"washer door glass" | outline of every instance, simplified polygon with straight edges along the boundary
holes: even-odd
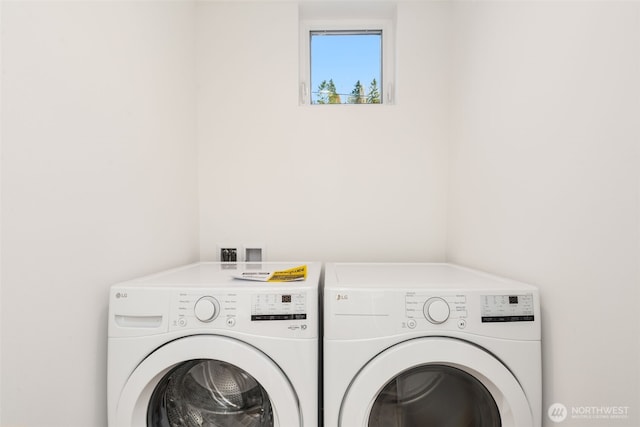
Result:
[[[490,393],[481,382],[466,372],[449,366],[439,365],[423,365],[404,372],[386,384],[374,402],[368,423],[368,427],[409,427],[422,426],[445,427],[453,426],[476,427],[501,427],[500,413],[495,402]]]
[[[147,426],[152,427],[216,427],[220,426],[231,427],[270,427],[274,425],[272,406],[268,395],[262,386],[247,372],[231,364],[217,360],[199,359],[182,363],[168,372],[157,385],[150,399],[147,414]]]

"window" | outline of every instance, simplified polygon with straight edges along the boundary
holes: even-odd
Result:
[[[342,103],[357,104],[378,104],[382,102],[383,96],[380,85],[382,81],[382,30],[340,31],[310,31],[310,104],[338,104]]]
[[[363,2],[359,9],[340,9],[338,3],[329,10],[303,9],[301,13],[300,38],[300,105],[334,104],[391,104],[394,100],[394,36],[393,25],[395,9],[379,3]],[[354,7],[355,3],[349,3],[350,7]]]

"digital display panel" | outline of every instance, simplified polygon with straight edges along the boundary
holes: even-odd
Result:
[[[532,294],[523,294],[519,295],[482,295],[481,320],[484,323],[519,322],[528,322],[535,321],[534,312],[534,300]]]
[[[307,320],[307,300],[305,294],[289,293],[267,293],[263,294],[257,294],[252,296],[251,321],[272,321],[295,320]]]

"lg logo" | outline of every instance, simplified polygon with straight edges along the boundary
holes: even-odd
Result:
[[[347,294],[337,294],[336,300],[339,301],[344,300],[348,300],[349,298]]]
[[[554,403],[549,407],[548,412],[548,416],[550,420],[556,423],[563,422],[567,417],[568,413],[567,409],[563,404],[559,403]]]

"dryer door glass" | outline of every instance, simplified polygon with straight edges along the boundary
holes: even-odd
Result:
[[[375,400],[369,418],[368,427],[409,427],[422,426],[445,427],[454,426],[477,427],[501,427],[501,420],[498,408],[489,391],[475,378],[462,370],[442,365],[425,365],[405,371],[386,384]]]
[[[167,373],[157,385],[150,399],[147,414],[147,427],[216,427],[220,426],[237,427],[270,427],[274,426],[272,406],[269,397],[263,387],[247,372],[231,364],[221,361],[200,359],[182,363]]]

